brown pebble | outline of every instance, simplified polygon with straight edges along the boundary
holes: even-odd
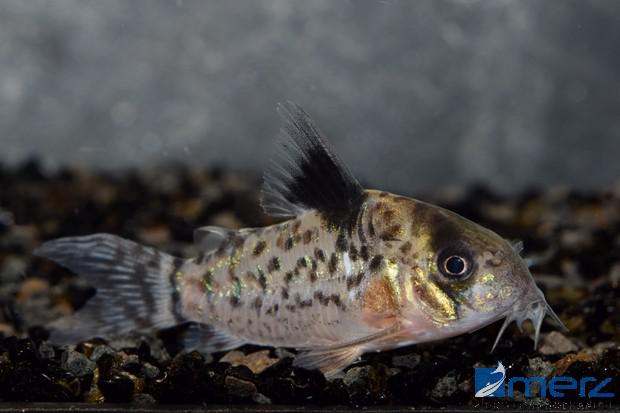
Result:
[[[562,354],[577,351],[578,347],[569,339],[561,333],[556,331],[552,331],[544,337],[542,345],[539,350],[540,353],[547,355],[558,354]]]
[[[243,365],[247,367],[255,374],[259,374],[266,369],[277,362],[278,359],[269,357],[269,350],[262,350],[252,353],[246,355],[240,351],[235,350],[228,353],[221,358],[219,362],[225,362],[229,363],[233,366]]]

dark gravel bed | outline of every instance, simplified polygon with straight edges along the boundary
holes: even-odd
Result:
[[[0,402],[48,402],[129,403],[145,407],[158,404],[329,405],[356,406],[405,405],[432,408],[446,406],[483,407],[553,407],[560,403],[585,403],[574,394],[562,399],[525,398],[518,390],[512,403],[474,399],[474,367],[494,367],[500,359],[512,375],[613,377],[609,390],[619,396],[594,405],[598,407],[620,406],[620,189],[585,194],[559,188],[526,193],[515,197],[503,197],[482,188],[471,188],[467,191],[415,196],[443,205],[510,238],[524,240],[526,256],[533,260],[533,272],[550,303],[571,331],[561,334],[546,324],[540,347],[534,351],[530,325],[523,334],[512,325],[493,354],[490,350],[500,322],[474,333],[435,343],[368,355],[329,382],[320,372],[292,368],[293,350],[245,346],[229,353],[208,355],[180,352],[179,337],[184,327],[163,331],[156,335],[123,337],[107,341],[96,338],[67,348],[49,345],[44,324],[81,306],[94,292],[74,275],[48,261],[32,257],[31,252],[41,241],[62,236],[109,232],[155,246],[170,253],[188,257],[197,253],[191,239],[194,228],[206,225],[236,227],[268,225],[274,221],[262,214],[258,202],[259,178],[220,170],[189,170],[177,165],[113,176],[67,169],[46,177],[33,162],[16,169],[0,169]]]

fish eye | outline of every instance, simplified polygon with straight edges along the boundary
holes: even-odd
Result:
[[[468,252],[461,249],[448,248],[438,255],[438,263],[437,261],[438,268],[442,275],[448,279],[461,280],[465,279],[471,275],[473,268],[473,261],[470,254]]]

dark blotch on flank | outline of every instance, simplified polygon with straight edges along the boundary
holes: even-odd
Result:
[[[292,229],[293,233],[297,233],[299,230],[301,226],[301,221],[299,220],[295,220],[292,226]]]
[[[347,290],[351,291],[350,290],[360,285],[364,277],[364,272],[360,271],[358,274],[347,279]]]
[[[261,309],[262,309],[263,301],[261,297],[259,296],[257,296],[254,301],[253,303],[253,307],[256,309],[257,313],[258,314],[259,314]]]
[[[341,252],[343,252],[347,250],[347,239],[343,230],[339,232],[336,242],[336,251]]]
[[[330,257],[330,258],[328,266],[328,271],[332,274],[337,270],[338,262],[338,261],[337,257],[335,253],[332,253]]]
[[[383,255],[380,255],[380,254],[373,257],[369,264],[369,269],[374,272],[375,271],[376,271],[381,267],[383,260]]]
[[[237,248],[238,248],[242,247],[245,241],[245,238],[241,236],[237,235],[236,234],[233,238],[232,242],[234,247]]]
[[[398,236],[400,235],[401,230],[401,226],[396,224],[390,226],[381,233],[380,238],[385,241],[394,240],[398,240]]]
[[[383,219],[387,222],[391,222],[394,218],[396,216],[396,212],[392,209],[387,209],[387,210],[383,212]]]
[[[279,305],[277,304],[275,304],[271,306],[266,312],[267,315],[274,315],[278,312],[279,308]]]
[[[283,287],[281,290],[281,296],[283,300],[287,300],[289,297],[289,293],[287,288]]]
[[[317,281],[318,277],[318,273],[315,271],[311,271],[309,275],[310,281],[313,283]]]
[[[301,297],[299,293],[295,294],[295,301],[296,305],[300,308],[303,308],[312,306],[312,299],[302,300],[301,301]]]
[[[212,270],[207,270],[203,275],[203,282],[208,290],[212,288],[213,277],[213,273]]]
[[[265,249],[266,247],[266,242],[264,241],[259,241],[256,245],[253,251],[253,256],[257,257],[261,255]]]
[[[329,298],[337,307],[341,307],[341,303],[340,296],[335,294],[332,294]]]
[[[312,231],[310,230],[306,230],[303,234],[303,243],[305,244],[309,244],[312,240]]]
[[[410,241],[407,241],[401,245],[399,249],[401,253],[406,254],[407,254],[411,251],[412,245]]]
[[[285,248],[284,247],[285,240],[286,236],[283,231],[282,229],[278,229],[279,235],[277,238],[276,242],[276,246],[281,249]]]
[[[344,310],[344,306],[340,300],[340,296],[336,294],[333,294],[329,296],[325,296],[322,291],[316,291],[314,294],[314,299],[318,300],[321,305],[325,306],[329,305],[330,302],[332,302],[338,307]]]
[[[239,278],[236,276],[232,276],[231,279],[232,286],[233,290],[231,295],[230,298],[230,302],[233,307],[237,307],[241,304],[240,300],[242,287]]]
[[[297,267],[300,268],[307,268],[307,262],[305,258],[306,257],[302,257],[298,259],[297,263]]]
[[[267,280],[263,270],[259,267],[257,269],[258,277],[258,281],[262,289],[265,290],[267,287]]]
[[[356,246],[352,243],[351,244],[349,250],[349,256],[352,261],[357,261],[358,257],[358,250]]]
[[[281,267],[279,257],[275,257],[274,255],[269,261],[267,269],[269,273],[271,273],[275,271],[279,271]]]
[[[326,256],[323,250],[320,249],[315,247],[314,254],[317,260],[324,262],[326,261]]]
[[[292,280],[294,275],[293,272],[292,272],[288,271],[290,272],[286,272],[284,279],[287,286],[288,286],[291,281]]]
[[[370,257],[368,247],[365,245],[363,245],[360,250],[360,254],[361,256],[364,261],[368,261]]]
[[[294,238],[291,236],[289,236],[285,242],[284,247],[285,250],[289,250],[293,248],[294,244]]]
[[[225,242],[222,242],[215,252],[215,256],[218,257],[220,257],[224,255],[228,246],[228,241],[223,241]]]

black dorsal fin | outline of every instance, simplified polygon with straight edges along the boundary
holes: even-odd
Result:
[[[265,173],[263,186],[261,204],[268,215],[289,217],[298,216],[309,210],[317,210],[325,217],[331,220],[341,220],[346,218],[359,208],[364,197],[364,189],[340,160],[330,149],[325,139],[314,125],[308,114],[298,105],[291,102],[278,105],[278,113],[286,120],[281,130],[281,144],[278,157],[273,160],[270,169]]]

